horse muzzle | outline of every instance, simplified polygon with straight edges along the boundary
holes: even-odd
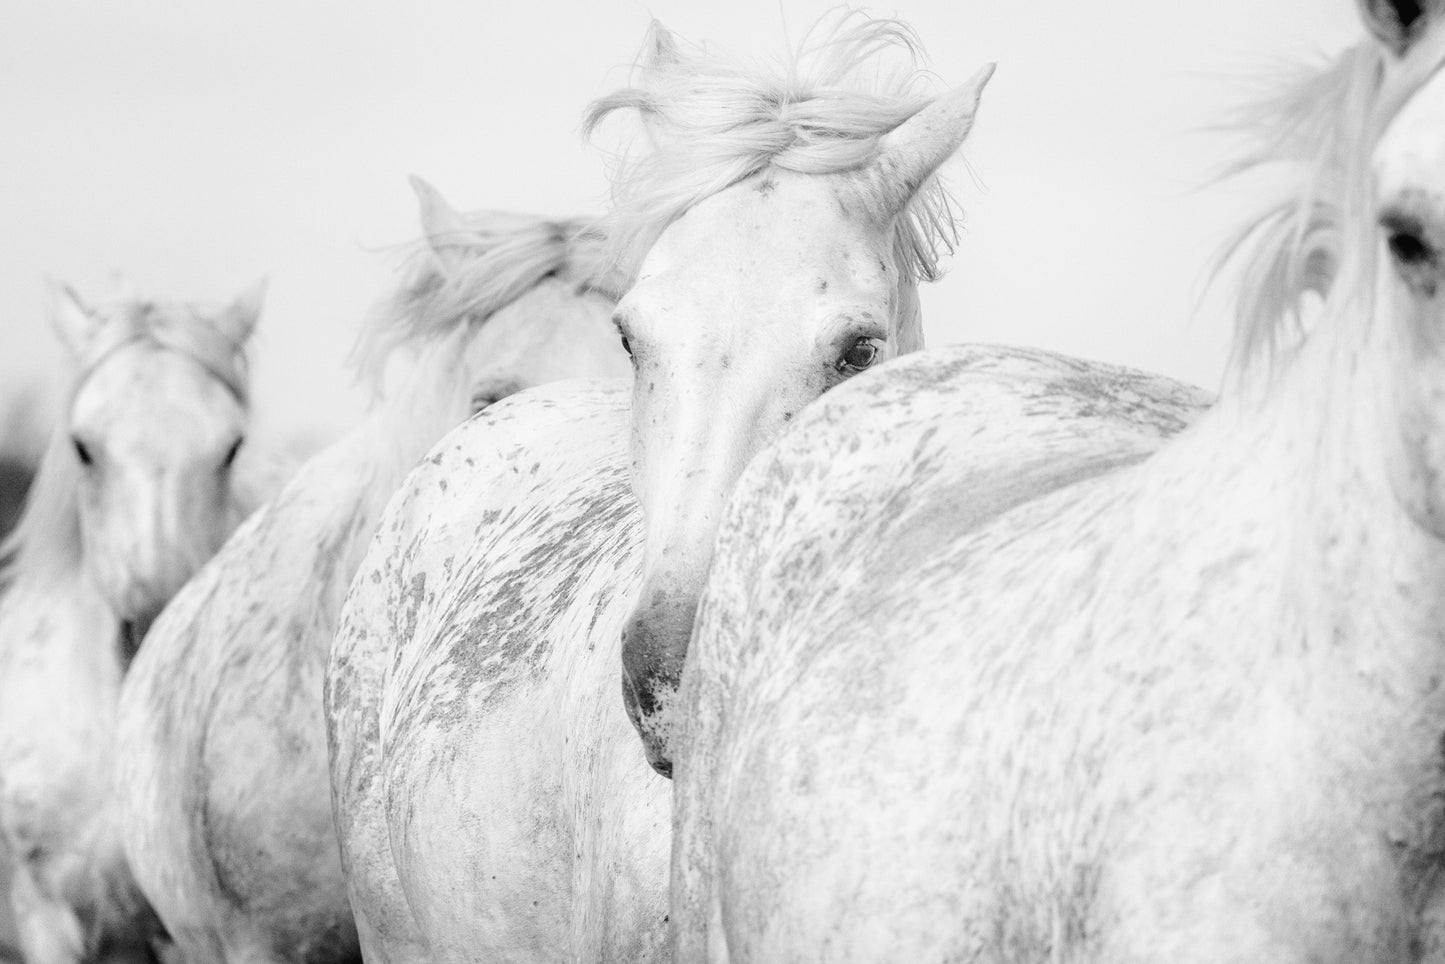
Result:
[[[656,605],[635,612],[624,629],[622,637],[622,692],[627,712],[642,741],[649,764],[661,775],[671,778],[673,738],[678,724],[678,693],[696,606],[692,605]]]

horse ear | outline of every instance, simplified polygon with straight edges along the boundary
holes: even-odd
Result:
[[[654,19],[650,25],[639,60],[639,65],[645,69],[664,69],[676,65],[680,59],[676,37],[659,21]]]
[[[961,145],[972,127],[982,93],[996,67],[991,63],[981,68],[969,81],[941,96],[880,139],[878,152],[870,164],[861,171],[863,201],[879,222],[890,220],[900,212],[929,178]]]
[[[1445,13],[1445,0],[1356,0],[1361,17],[1368,32],[1397,56],[1403,56],[1415,41],[1424,35],[1429,25]]]
[[[60,339],[73,354],[80,356],[100,325],[98,318],[70,286],[52,279],[47,279],[51,302],[51,323]]]
[[[420,219],[427,242],[433,252],[445,265],[453,266],[458,260],[455,250],[459,240],[467,233],[467,227],[463,218],[446,200],[436,188],[418,176],[410,175],[409,182],[418,199]]]
[[[217,328],[238,347],[243,346],[251,336],[259,317],[268,284],[267,279],[263,278],[246,289],[229,305],[218,314],[215,320]]]

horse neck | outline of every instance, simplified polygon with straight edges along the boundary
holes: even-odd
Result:
[[[403,379],[375,401],[370,412],[350,432],[304,462],[263,516],[263,545],[275,542],[310,552],[317,561],[315,578],[271,594],[272,604],[306,614],[308,631],[296,640],[316,659],[325,661],[336,618],[354,574],[359,569],[385,507],[406,476],[432,445],[465,416],[468,397],[463,361],[456,340],[448,337],[420,352]]]
[[[470,403],[468,367],[465,355],[468,329],[444,337],[422,349],[395,389],[376,401],[371,412],[347,438],[338,443],[363,487],[361,498],[377,514],[413,467],[437,441],[466,418]]]
[[[1342,324],[1344,318],[1327,319],[1269,386],[1230,392],[1213,415],[1247,439],[1256,431],[1259,446],[1236,446],[1249,471],[1272,475],[1282,574],[1281,639],[1295,638],[1314,652],[1338,651],[1341,642],[1400,667],[1407,676],[1438,664],[1445,625],[1445,545],[1406,512],[1391,482],[1390,462],[1397,457],[1401,428],[1396,407],[1394,330],[1385,318],[1370,324]]]

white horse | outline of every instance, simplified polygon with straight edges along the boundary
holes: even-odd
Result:
[[[878,372],[810,412],[745,474],[724,524],[684,675],[683,708],[690,727],[678,751],[672,909],[679,961],[1070,961],[1393,962],[1415,960],[1432,938],[1419,916],[1441,874],[1445,784],[1445,301],[1445,3],[1362,2],[1370,38],[1280,100],[1265,134],[1288,160],[1314,160],[1300,192],[1266,221],[1231,385],[1216,406],[1150,458],[1073,479],[1068,457],[1033,440],[1031,393],[971,367],[931,372],[932,358]],[[1323,270],[1331,279],[1308,334],[1282,329]],[[958,411],[980,389],[1000,395],[998,407]],[[1103,404],[1098,386],[1071,391],[1081,405]]]
[[[636,278],[615,315],[636,372],[629,388],[567,388],[527,394],[498,407],[441,442],[385,517],[343,612],[327,680],[335,814],[367,960],[656,960],[665,955],[669,786],[647,768],[619,693],[621,634],[630,619],[627,704],[653,744],[667,711],[648,695],[679,666],[695,593],[700,589],[719,508],[747,459],[805,405],[857,372],[922,344],[915,284],[934,275],[938,247],[953,231],[948,201],[934,174],[964,141],[990,70],[936,99],[921,93],[912,35],[896,23],[849,18],[770,74],[678,45],[656,27],[638,85],[592,105],[589,125],[618,109],[636,109],[647,122],[652,151],[619,171],[608,231]],[[907,70],[889,72],[889,55],[902,52]]]
[[[333,828],[321,699],[323,673],[337,613],[382,509],[408,470],[443,433],[499,398],[532,385],[567,377],[623,375],[629,367],[610,320],[614,300],[596,289],[591,271],[599,264],[596,236],[577,236],[581,224],[490,212],[459,216],[430,188],[417,181],[427,244],[418,250],[410,276],[371,323],[368,367],[380,371],[386,356],[403,347],[416,355],[404,387],[383,397],[357,429],[305,464],[277,498],[243,527],[164,612],[127,678],[120,715],[126,849],[139,884],[190,964],[209,962],[316,962],[354,959],[358,950]]]
[[[11,583],[0,602],[0,820],[11,856],[12,898],[23,955],[32,964],[74,962],[111,953],[144,955],[158,930],[123,861],[112,791],[115,709],[123,674],[146,627],[171,595],[214,552],[260,497],[238,465],[249,411],[245,346],[262,300],[259,285],[221,311],[185,304],[122,300],[87,309],[68,288],[56,289],[53,321],[78,364],[64,419],[58,424],[37,473],[20,523],[3,548]]]

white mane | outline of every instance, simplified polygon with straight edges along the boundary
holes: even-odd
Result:
[[[1227,175],[1283,164],[1290,167],[1293,179],[1285,195],[1244,226],[1220,253],[1216,272],[1227,262],[1239,260],[1242,269],[1230,373],[1243,377],[1258,364],[1271,371],[1283,345],[1302,338],[1301,315],[1303,299],[1312,292],[1325,300],[1326,320],[1333,322],[1344,304],[1358,304],[1373,259],[1347,258],[1348,253],[1373,250],[1371,221],[1367,216],[1370,155],[1379,137],[1397,111],[1445,60],[1445,32],[1423,39],[1387,77],[1385,53],[1369,40],[1349,49],[1323,69],[1304,72],[1283,90],[1245,112],[1240,126],[1252,135],[1253,145]]]
[[[465,419],[471,410],[471,384],[466,366],[468,345],[482,324],[551,275],[577,286],[577,290],[616,290],[605,274],[603,239],[580,219],[552,220],[530,215],[481,210],[462,215],[466,227],[452,236],[422,239],[409,246],[402,279],[395,292],[373,308],[353,350],[352,363],[373,390],[373,410],[379,418],[370,444],[374,483],[383,499],[431,443]],[[401,356],[406,363],[393,385],[386,385],[391,362]]]
[[[811,29],[797,49],[773,67],[758,69],[692,45],[680,49],[655,21],[634,73],[634,85],[594,101],[585,114],[585,132],[590,136],[607,116],[619,110],[634,110],[642,121],[648,149],[638,156],[618,156],[613,174],[613,209],[601,222],[612,243],[611,261],[628,278],[663,230],[692,205],[770,167],[808,174],[832,174],[860,169],[874,158],[879,140],[934,99],[917,65],[923,50],[913,31],[898,21],[870,19],[856,12],[843,12]],[[954,202],[936,176],[922,187],[898,222],[897,255],[906,282],[936,278],[940,254],[949,254],[956,239]]]
[[[395,293],[374,308],[353,350],[353,362],[377,386],[388,361],[401,346],[425,347],[484,323],[492,314],[519,298],[549,274],[575,280],[579,287],[607,287],[602,272],[602,238],[578,219],[554,221],[535,216],[493,211],[480,211],[464,215],[468,229],[449,238],[418,241],[411,248],[404,276]],[[448,354],[432,352],[435,364],[444,364]],[[433,245],[446,249],[448,258],[439,257]]]

